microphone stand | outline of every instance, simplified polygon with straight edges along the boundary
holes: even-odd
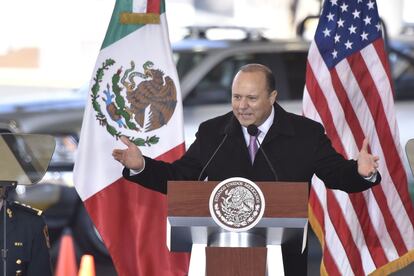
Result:
[[[263,149],[259,140],[258,139],[257,135],[256,137],[256,142],[258,143],[259,147],[259,148],[261,151],[269,167],[272,172],[275,181],[278,181],[278,177],[275,170],[272,165],[272,164],[269,159],[267,155]]]
[[[3,215],[3,247],[1,251],[2,258],[3,262],[3,276],[7,276],[7,250],[8,252],[7,245],[7,225],[6,227],[7,221],[7,198],[8,192],[16,188],[17,182],[15,181],[0,181],[0,185],[1,191],[0,196],[2,201]]]
[[[259,130],[257,126],[253,124],[252,124],[247,127],[247,130],[250,136],[254,136],[256,141],[259,146],[259,148],[263,155],[275,179],[273,180],[278,181],[278,177],[274,168],[267,155],[262,147],[258,137]]]

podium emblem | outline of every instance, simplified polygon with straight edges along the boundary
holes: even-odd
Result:
[[[257,185],[251,181],[247,179],[239,177],[235,177],[224,180],[217,185],[210,196],[209,205],[210,213],[214,221],[221,227],[229,231],[238,232],[245,231],[251,229],[259,222],[263,215],[265,207],[265,201],[263,193]]]

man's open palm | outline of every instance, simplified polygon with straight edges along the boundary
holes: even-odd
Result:
[[[368,177],[377,172],[378,164],[379,157],[373,155],[368,152],[368,140],[365,138],[361,149],[358,155],[358,160],[357,158],[358,166],[358,172],[361,176],[366,177]]]

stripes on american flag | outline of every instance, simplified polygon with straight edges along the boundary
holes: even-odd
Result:
[[[314,177],[310,193],[309,206],[309,215],[311,224],[321,243],[323,250],[321,269],[321,275],[362,275],[393,272],[414,261],[414,211],[408,191],[407,176],[403,166],[402,157],[403,152],[399,142],[399,134],[394,109],[393,94],[387,58],[384,48],[376,2],[372,0],[326,0],[320,18],[314,40],[309,51],[303,105],[304,115],[323,124],[334,148],[346,158],[356,159],[364,138],[368,138],[371,151],[380,157],[379,167],[382,177],[381,184],[365,192],[352,194],[326,189],[322,181]]]

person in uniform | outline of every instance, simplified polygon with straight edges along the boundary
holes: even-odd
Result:
[[[52,270],[49,252],[50,244],[49,246],[48,230],[41,213],[43,212],[17,202],[11,202],[7,201],[6,216],[6,238],[7,242],[6,275],[10,275],[47,276],[52,275]],[[3,217],[4,207],[3,200],[0,200],[1,208],[0,215],[0,247],[4,249],[4,221]],[[0,275],[3,275],[3,258],[0,261]]]

